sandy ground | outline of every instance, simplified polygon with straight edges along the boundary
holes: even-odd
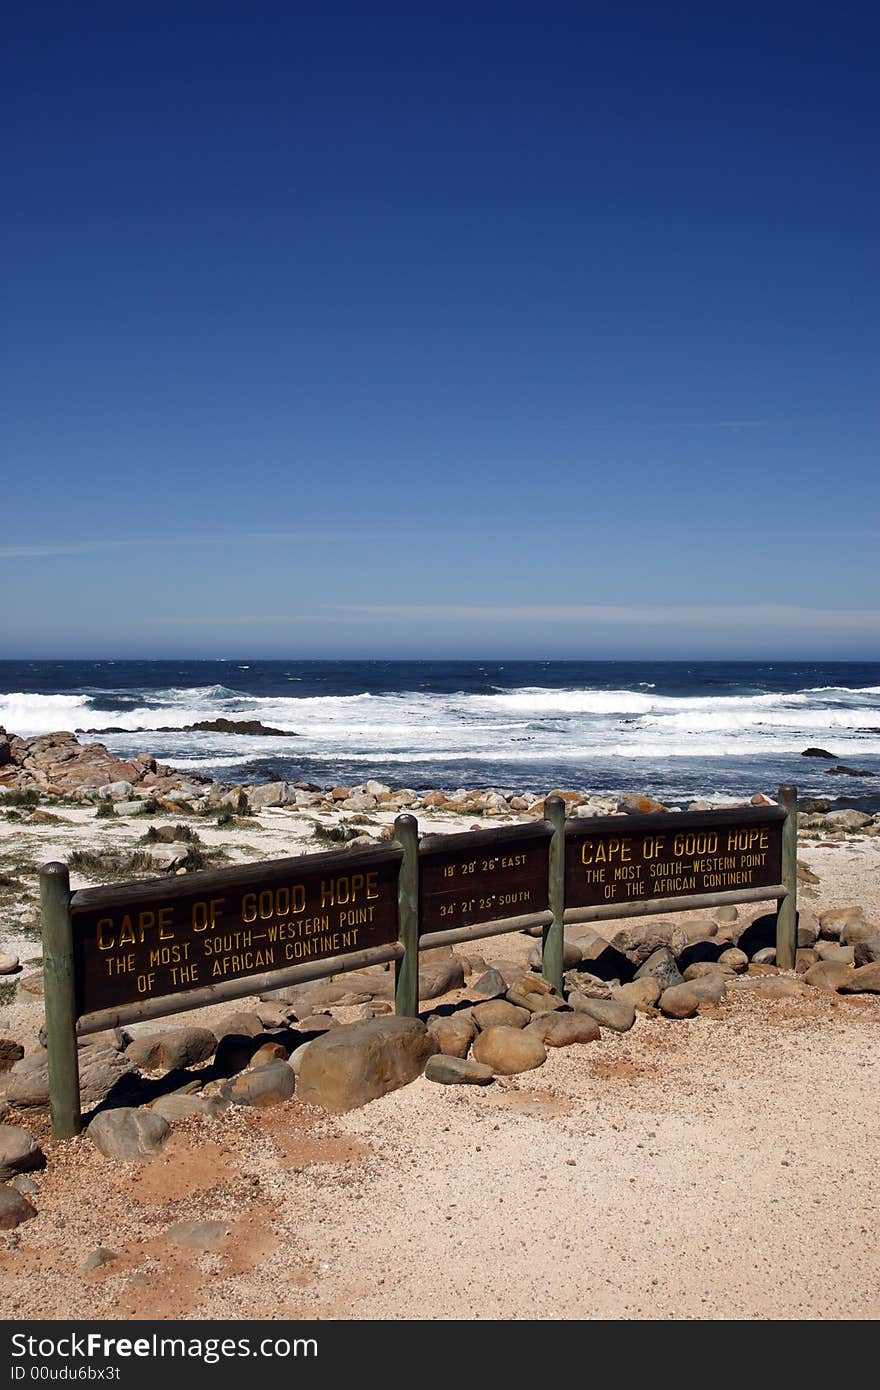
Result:
[[[880,998],[812,994],[807,998],[773,1002],[741,996],[684,1023],[639,1016],[632,1032],[580,1047],[552,1051],[541,1069],[480,1088],[440,1087],[422,1080],[344,1117],[331,1119],[294,1101],[276,1109],[189,1121],[176,1129],[161,1157],[141,1167],[107,1162],[86,1138],[54,1145],[38,1125],[26,1123],[46,1144],[50,1166],[36,1177],[39,1218],[0,1236],[0,1281],[6,1317],[476,1318],[873,1318],[880,1313],[880,1222],[874,1197],[880,1163]],[[800,854],[821,880],[802,900],[816,910],[858,902],[880,923],[880,842],[874,838],[804,845]],[[100,826],[118,844],[120,825],[79,821],[65,809],[72,826],[14,827],[38,859],[52,858]],[[258,844],[261,857],[291,851],[291,814],[263,813],[260,831],[233,833]],[[166,1233],[173,1222],[211,1219],[224,1223],[213,1252],[180,1249]],[[2,1036],[34,1037],[42,1008],[21,998],[0,1011]],[[520,936],[488,939],[476,945],[486,960],[525,957],[532,942]],[[99,1245],[115,1252],[115,1260],[87,1274],[82,1261]],[[181,1016],[180,1022],[206,1022],[244,1002]]]

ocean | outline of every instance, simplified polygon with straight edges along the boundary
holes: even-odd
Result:
[[[29,735],[57,730],[120,729],[118,733],[94,735],[122,757],[148,751],[163,761],[226,781],[309,780],[323,787],[378,778],[396,787],[429,788],[485,787],[538,793],[557,786],[599,792],[643,791],[677,804],[696,798],[719,801],[794,782],[803,794],[880,811],[880,663],[354,661],[241,661],[0,661],[0,723],[11,733]],[[217,718],[259,721],[283,732],[269,737],[183,732],[184,725]],[[828,772],[839,763],[875,775],[858,779]],[[805,748],[818,746],[833,754],[834,762],[801,756]]]

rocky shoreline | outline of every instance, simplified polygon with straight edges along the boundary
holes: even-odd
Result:
[[[171,814],[206,814],[224,807],[255,812],[271,808],[327,810],[358,813],[381,811],[415,811],[496,818],[543,815],[545,794],[510,793],[491,788],[417,791],[406,788],[395,789],[373,778],[353,786],[320,787],[309,781],[249,783],[228,783],[181,772],[145,753],[130,759],[119,759],[100,742],[80,743],[76,733],[65,731],[27,738],[9,735],[0,727],[0,799],[35,793],[40,799],[112,804],[121,814],[136,814],[146,808]],[[695,801],[683,806],[667,805],[645,795],[594,794],[572,789],[551,789],[565,800],[568,814],[581,818],[619,814],[641,814],[664,811],[713,809],[710,803]],[[852,808],[831,809],[831,802],[811,797],[800,802],[801,824],[808,829],[859,830],[868,835],[880,834],[880,817]],[[771,804],[763,793],[755,793],[747,804]]]

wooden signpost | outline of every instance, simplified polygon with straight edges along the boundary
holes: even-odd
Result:
[[[417,820],[409,814],[396,818],[394,843],[372,849],[332,852],[70,893],[67,865],[50,863],[40,871],[46,1023],[52,1125],[55,1137],[68,1138],[81,1128],[76,1036],[255,994],[379,963],[395,961],[397,1014],[414,1017],[418,1012],[418,951],[526,928],[542,928],[542,972],[550,984],[563,989],[563,924],[763,900],[777,901],[777,964],[793,969],[796,944],[796,790],[783,786],[777,806],[567,820],[563,799],[547,797],[543,822],[419,839]]]

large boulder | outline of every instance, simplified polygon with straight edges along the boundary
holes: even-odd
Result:
[[[42,1151],[28,1132],[15,1126],[0,1124],[0,1181],[4,1181],[20,1173],[42,1167],[46,1161]]]
[[[635,1006],[627,1000],[620,998],[605,999],[587,996],[576,991],[569,995],[569,1003],[574,1011],[586,1014],[597,1022],[599,1026],[618,1032],[627,1032],[635,1023]]]
[[[459,1014],[446,1017],[439,1016],[431,1018],[428,1023],[428,1031],[437,1044],[441,1054],[448,1057],[466,1058],[476,1032],[476,1026],[469,1014]]]
[[[880,993],[880,963],[874,962],[854,969],[847,980],[840,987],[841,992],[850,993]]]
[[[496,1026],[524,1027],[529,1021],[533,1011],[514,1004],[505,999],[497,999],[474,1006],[471,1013],[476,1026],[481,1030]]]
[[[612,998],[630,1005],[638,1012],[652,1013],[659,999],[662,991],[658,981],[651,976],[613,988]]]
[[[169,1071],[186,1068],[208,1060],[213,1054],[217,1046],[217,1038],[210,1029],[198,1027],[183,1027],[138,1037],[127,1047],[125,1056],[139,1069]]]
[[[34,1218],[37,1214],[36,1210],[26,1198],[13,1188],[6,1185],[0,1185],[0,1230],[7,1230],[14,1229],[23,1222]]]
[[[225,1082],[221,1088],[221,1097],[234,1104],[263,1108],[281,1104],[294,1094],[296,1079],[295,1071],[285,1060],[274,1060],[265,1065],[244,1072]]]
[[[689,1018],[696,1014],[701,1002],[700,998],[690,983],[684,983],[668,987],[662,994],[659,1001],[659,1006],[662,1013],[668,1017],[679,1019]]]
[[[120,1107],[99,1112],[92,1120],[87,1129],[87,1135],[105,1157],[122,1161],[140,1161],[151,1158],[160,1152],[170,1133],[169,1125],[162,1116],[148,1110]]]
[[[428,1058],[424,1074],[427,1080],[446,1085],[459,1084],[484,1085],[489,1084],[493,1078],[492,1068],[480,1062],[455,1056],[437,1054]]]
[[[675,958],[668,946],[660,946],[653,951],[638,969],[635,974],[635,979],[641,979],[649,977],[656,979],[662,990],[683,983],[683,978],[678,969]]]
[[[496,1074],[512,1075],[539,1067],[546,1059],[546,1049],[540,1038],[527,1029],[500,1026],[489,1028],[479,1034],[473,1047],[473,1059],[487,1066]]]
[[[438,1045],[420,1020],[389,1015],[342,1026],[312,1041],[302,1057],[299,1074],[298,1095],[302,1101],[339,1113],[359,1107],[416,1079],[422,1072],[428,1058],[438,1052]]]
[[[85,1107],[100,1104],[109,1098],[120,1099],[129,1094],[138,1075],[130,1059],[111,1046],[101,1044],[81,1047],[78,1056],[81,1103]],[[43,1050],[26,1056],[11,1069],[5,1091],[6,1099],[13,1108],[24,1110],[49,1108],[49,1088],[47,1055]]]
[[[688,944],[687,930],[672,923],[660,920],[652,920],[645,922],[638,922],[620,929],[612,939],[612,946],[617,950],[629,956],[637,965],[642,965],[659,947],[666,947],[673,956],[679,956]]]
[[[827,910],[819,915],[820,936],[825,939],[832,940],[839,940],[844,930],[851,922],[864,920],[864,911],[860,905],[851,905],[844,907]]]
[[[860,941],[854,945],[854,962],[857,967],[880,961],[880,933],[867,940]]]
[[[573,969],[579,964],[582,958],[582,951],[580,946],[575,942],[565,939],[563,945],[563,969]],[[535,946],[530,951],[528,957],[528,965],[534,970],[538,971],[542,970],[543,958],[541,946]]]
[[[451,955],[438,957],[422,956],[419,962],[419,997],[423,1000],[434,999],[464,986],[464,972],[462,963],[457,957]]]
[[[808,984],[835,994],[844,985],[853,974],[853,969],[851,965],[845,963],[829,961],[818,961],[807,970],[803,977]]]
[[[599,1026],[595,1019],[584,1013],[555,1011],[550,1013],[535,1015],[527,1027],[527,1031],[540,1039],[546,1047],[566,1047],[571,1045],[591,1043],[599,1040],[601,1035]]]

